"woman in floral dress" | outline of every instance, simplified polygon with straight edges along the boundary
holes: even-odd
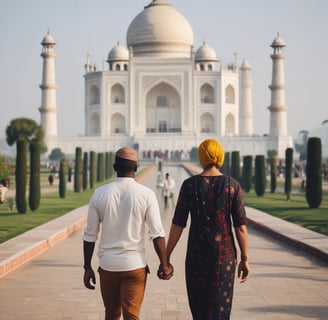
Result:
[[[168,264],[170,261],[170,257],[186,225],[190,213],[190,225],[185,266],[187,291],[190,309],[194,320],[229,320],[232,304],[235,273],[237,262],[237,256],[233,233],[234,229],[240,252],[240,261],[238,267],[238,277],[241,277],[241,282],[246,282],[250,273],[248,251],[248,237],[246,225],[246,215],[242,195],[242,190],[238,182],[232,178],[223,174],[219,170],[224,160],[224,150],[216,140],[211,139],[203,141],[197,150],[204,172],[186,179],[183,183],[180,190],[168,240],[167,249]]]

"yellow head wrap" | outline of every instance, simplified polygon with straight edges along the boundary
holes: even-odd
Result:
[[[223,165],[224,161],[224,154],[225,156],[224,150],[221,144],[217,141],[213,139],[207,139],[209,140],[205,140],[199,145],[198,150],[198,155],[201,163],[204,168],[211,164],[216,165],[214,166],[220,167]]]

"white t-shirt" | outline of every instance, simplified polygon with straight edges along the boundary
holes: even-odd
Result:
[[[118,177],[114,181],[95,190],[93,195],[90,200],[87,221],[87,225],[84,232],[83,239],[89,242],[95,242],[98,238],[98,234],[101,228],[98,250],[99,264],[102,269],[110,271],[128,271],[147,266],[145,250],[145,228],[147,224],[151,238],[165,237],[165,232],[162,224],[158,202],[155,193],[149,188],[136,182],[134,178],[122,177]]]

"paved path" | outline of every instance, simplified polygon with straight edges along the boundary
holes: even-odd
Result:
[[[328,270],[327,265],[309,254],[276,240],[255,228],[270,223],[268,215],[248,208],[248,216],[257,220],[258,225],[254,224],[249,227],[252,276],[246,284],[240,284],[237,279],[235,286],[235,295],[232,314],[232,320],[281,319],[287,320],[304,319],[309,320],[328,319]],[[78,227],[76,232],[70,232],[73,216],[79,221],[85,217],[87,207],[83,207],[65,216],[55,225],[61,225],[63,232],[57,232],[57,238],[68,237],[54,245],[49,244],[48,249],[20,267],[0,278],[0,320],[45,320],[94,320],[104,320],[103,308],[98,285],[95,291],[84,289],[82,282],[83,271],[82,242],[82,229]],[[172,257],[175,268],[174,278],[169,281],[159,281],[156,276],[158,262],[151,243],[147,240],[147,250],[151,273],[148,280],[141,316],[141,320],[190,320],[190,316],[184,282],[184,260],[187,232],[185,231]],[[171,173],[178,184],[187,176],[184,170],[168,167],[164,169]],[[163,220],[167,231],[172,217],[172,208],[162,212]],[[144,177],[144,183],[154,188],[157,180],[156,173]],[[284,226],[284,221],[280,220],[271,222],[273,227],[278,229]],[[310,241],[306,229],[297,230],[297,235],[303,230],[306,238],[305,242]],[[293,225],[288,225],[289,233],[294,234]],[[159,191],[157,189],[162,208],[163,206]],[[313,233],[312,240],[319,234]],[[4,252],[1,244],[0,253]],[[94,266],[98,265],[95,259]],[[57,227],[52,225],[52,230]]]

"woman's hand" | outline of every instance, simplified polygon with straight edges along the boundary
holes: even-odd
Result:
[[[243,283],[247,281],[250,274],[250,269],[248,261],[245,261],[241,260],[238,266],[238,278],[241,278],[241,281],[239,282]]]

